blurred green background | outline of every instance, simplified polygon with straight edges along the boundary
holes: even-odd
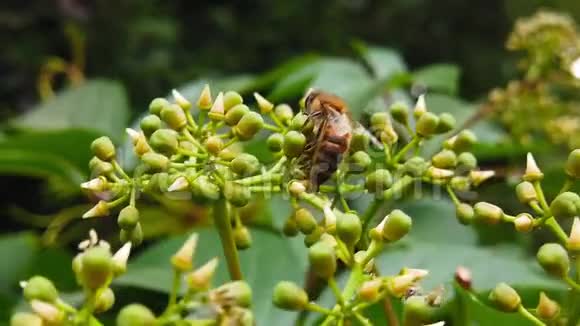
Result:
[[[89,144],[96,136],[107,134],[122,148],[126,166],[132,163],[122,131],[135,122],[152,98],[167,95],[173,87],[195,99],[203,82],[211,82],[214,89],[234,89],[247,96],[257,89],[274,101],[295,103],[308,86],[318,86],[345,97],[359,118],[367,111],[384,109],[383,99],[412,99],[418,90],[427,88],[429,109],[453,112],[461,123],[475,115],[481,102],[494,87],[504,87],[509,80],[518,78],[517,57],[505,49],[505,42],[517,18],[530,15],[541,7],[564,12],[580,21],[580,1],[571,0],[448,1],[406,0],[381,1],[359,0],[319,1],[181,1],[93,0],[23,1],[5,0],[0,5],[0,122],[0,258],[0,325],[20,303],[18,281],[38,272],[52,277],[61,289],[74,293],[74,280],[69,268],[75,245],[92,226],[116,244],[115,218],[79,222],[79,216],[91,205],[77,186],[88,177]],[[531,293],[524,299],[535,305],[538,289],[561,291],[559,285],[543,276],[529,254],[544,235],[516,237],[509,227],[472,229],[459,226],[454,217],[453,206],[446,200],[424,200],[401,203],[417,221],[409,245],[388,252],[380,264],[393,271],[405,265],[431,269],[434,274],[426,286],[449,282],[456,265],[463,264],[475,269],[476,284],[483,292],[501,280],[510,282]],[[183,229],[205,224],[204,209],[185,203],[144,204],[146,243],[129,274],[118,282],[121,303],[137,299],[161,307],[169,282],[167,259],[180,240]],[[286,215],[270,213],[289,210],[281,200],[258,204],[256,219],[255,244],[243,257],[251,282],[256,285],[258,323],[265,324],[277,317],[289,322],[296,316],[274,310],[268,302],[272,284],[281,279],[301,281],[306,265],[300,239],[290,241],[280,237],[278,231]],[[550,177],[547,187],[554,194],[563,178],[561,168],[566,149],[540,142],[521,145],[509,141],[509,135],[495,123],[485,120],[476,126],[483,144],[477,149],[484,167],[497,169],[500,178],[481,189],[480,198],[498,202],[509,211],[519,207],[513,194],[514,178],[520,171],[526,151],[533,149]],[[473,306],[474,316],[494,316],[480,326],[504,323],[527,325],[521,320]],[[214,233],[203,231],[207,244],[198,261],[219,253]],[[287,266],[260,266],[260,260],[282,252],[291,257]],[[252,144],[250,149],[260,153],[260,144]]]

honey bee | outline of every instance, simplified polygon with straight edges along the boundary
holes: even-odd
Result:
[[[335,95],[320,91],[314,90],[309,93],[305,99],[305,108],[304,113],[308,116],[305,125],[313,129],[307,133],[307,142],[304,152],[298,160],[304,163],[303,169],[309,182],[309,189],[316,191],[320,185],[327,181],[337,169],[344,156],[349,151],[353,130],[353,122],[349,114],[346,103],[339,97]]]

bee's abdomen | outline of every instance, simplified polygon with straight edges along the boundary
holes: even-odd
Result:
[[[313,162],[310,173],[310,179],[315,189],[317,189],[319,185],[327,181],[337,169],[338,165],[341,161],[344,153],[348,150],[350,142],[350,134],[341,137],[331,136],[329,135],[318,145],[319,147],[316,154],[313,159]]]

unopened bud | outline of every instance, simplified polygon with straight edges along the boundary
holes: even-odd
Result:
[[[191,106],[191,102],[184,97],[180,92],[175,89],[173,89],[172,92],[172,94],[176,103],[185,111],[190,109],[192,105]]]
[[[393,181],[391,173],[386,169],[377,169],[368,174],[365,178],[365,187],[369,192],[373,193],[383,191],[390,187],[392,185]]]
[[[111,163],[100,160],[98,157],[93,157],[89,162],[89,167],[91,171],[92,175],[99,176],[103,175],[107,175],[113,172],[114,169]]]
[[[456,206],[456,216],[460,223],[464,225],[466,225],[471,224],[474,218],[475,213],[473,208],[471,205],[464,203],[460,203],[460,204]]]
[[[427,170],[425,175],[435,180],[439,180],[448,179],[454,176],[454,171],[452,170],[437,168],[433,166],[430,166]]]
[[[496,224],[500,222],[503,216],[503,210],[497,206],[486,202],[477,202],[474,207],[474,216],[477,221],[487,224]]]
[[[94,309],[96,313],[101,313],[107,311],[112,308],[115,302],[115,295],[112,289],[111,288],[107,288],[101,291],[100,291],[98,296],[95,301],[95,305]]]
[[[165,156],[161,154],[152,152],[149,152],[142,155],[141,159],[146,166],[150,172],[158,172],[165,171],[169,168],[170,160]]]
[[[566,162],[565,169],[565,170],[568,175],[569,176],[573,178],[580,179],[580,149],[574,149],[569,155]]]
[[[389,145],[392,145],[398,142],[398,135],[392,126],[388,126],[381,131],[379,135],[380,140],[385,143]]]
[[[426,296],[416,295],[407,298],[404,302],[404,316],[406,325],[421,325],[428,326],[427,324],[434,321],[436,313],[437,312],[436,307],[431,306],[428,301]]]
[[[495,171],[490,170],[487,170],[483,171],[471,171],[469,175],[469,177],[471,180],[474,186],[478,186],[495,175]]]
[[[370,122],[370,126],[373,131],[381,131],[387,128],[391,127],[391,122],[388,113],[384,112],[376,112],[371,115]]]
[[[192,259],[196,249],[198,240],[198,236],[197,233],[193,233],[183,244],[177,252],[172,256],[171,261],[172,264],[175,269],[181,272],[185,272],[191,269],[193,265]]]
[[[300,231],[304,234],[309,234],[313,232],[316,228],[317,224],[316,220],[312,214],[308,209],[304,208],[298,208],[294,214],[294,218],[297,226]]]
[[[421,136],[426,137],[433,135],[436,131],[439,123],[439,117],[431,112],[426,112],[421,115],[416,124],[416,129],[417,133]]]
[[[304,184],[300,182],[296,181],[292,181],[289,185],[288,189],[290,194],[295,197],[297,197],[304,193],[306,190],[306,188]]]
[[[312,232],[304,237],[304,245],[309,248],[319,241],[323,234],[324,234],[325,230],[322,226],[317,226]]]
[[[32,300],[30,303],[31,308],[34,313],[40,317],[49,325],[60,325],[65,317],[65,313],[54,305],[53,304],[37,300]]]
[[[580,218],[576,217],[575,217],[572,225],[569,237],[567,243],[567,249],[573,252],[579,252],[580,250]]]
[[[464,130],[454,137],[453,137],[450,145],[451,149],[458,153],[468,152],[471,148],[477,141],[477,136],[470,130]]]
[[[415,156],[406,161],[403,166],[403,170],[405,173],[415,177],[418,177],[424,174],[427,169],[428,165],[422,157],[416,156]]]
[[[437,168],[445,169],[454,168],[457,164],[457,155],[453,151],[446,149],[444,149],[438,153],[433,156],[431,160],[432,164]]]
[[[83,254],[81,260],[81,266],[82,264],[81,273],[82,281],[83,285],[90,289],[95,290],[107,284],[111,279],[113,272],[113,263],[110,249],[100,246],[88,248]]]
[[[527,161],[525,174],[523,175],[523,179],[530,182],[539,181],[543,179],[544,175],[539,168],[532,154],[528,152],[527,157]]]
[[[294,115],[292,108],[287,104],[278,104],[274,109],[275,114],[278,119],[283,123],[287,125],[289,124],[292,119]]]
[[[177,130],[181,130],[187,123],[187,119],[185,114],[183,110],[179,105],[175,104],[170,105],[166,106],[161,110],[160,118],[172,129]]]
[[[35,276],[26,281],[23,290],[24,298],[29,301],[34,300],[38,300],[46,302],[51,303],[55,302],[58,298],[58,292],[52,281],[42,276]]]
[[[390,108],[390,112],[393,119],[398,122],[404,125],[408,125],[409,113],[409,109],[407,105],[403,102],[398,101],[400,102],[395,102]]]
[[[247,205],[251,197],[251,192],[249,187],[235,182],[226,182],[224,186],[224,197],[233,205],[237,207],[241,207]]]
[[[88,211],[84,213],[82,217],[85,218],[99,217],[108,216],[110,212],[109,211],[109,207],[107,202],[102,200],[101,200],[94,206]]]
[[[387,280],[386,287],[390,294],[395,297],[400,298],[404,296],[410,288],[414,285],[416,281],[414,275],[399,275]]]
[[[454,129],[456,125],[456,120],[450,113],[446,113],[446,112],[439,115],[439,122],[437,126],[436,131],[437,134],[441,134],[446,133]]]
[[[281,309],[293,311],[299,311],[304,310],[309,301],[307,293],[305,292],[303,288],[292,282],[282,281],[277,284],[274,289],[273,294],[273,301],[274,305]]]
[[[81,184],[82,189],[88,190],[94,193],[99,193],[105,191],[108,187],[108,183],[106,178],[101,176],[88,181]]]
[[[243,226],[241,226],[234,229],[234,238],[236,246],[237,249],[242,250],[248,249],[251,246],[252,242],[252,238],[250,233],[247,227]]]
[[[173,154],[177,151],[179,143],[177,138],[177,134],[174,130],[168,129],[158,129],[150,136],[149,141],[150,146],[156,151],[163,154],[169,155]]]
[[[41,318],[37,315],[33,313],[23,312],[18,312],[14,314],[13,314],[10,320],[10,326],[42,326],[43,322]]]
[[[472,286],[472,275],[471,271],[467,268],[462,266],[458,266],[456,269],[455,274],[455,280],[463,289],[470,290]]]
[[[250,110],[248,106],[244,104],[237,104],[231,108],[226,112],[225,119],[226,124],[230,126],[234,126],[241,120],[243,116],[250,112]]]
[[[133,246],[137,246],[142,243],[143,239],[143,233],[142,228],[140,223],[137,223],[135,227],[133,229],[129,230],[121,230],[120,234],[120,238],[121,242],[125,243],[128,242],[132,243]]]
[[[524,204],[529,204],[530,202],[537,201],[537,194],[534,188],[533,184],[527,181],[523,181],[516,186],[516,194],[518,198],[519,201]]]
[[[208,114],[209,118],[213,121],[219,122],[225,119],[225,110],[224,97],[222,92],[220,92],[216,98]]]
[[[213,290],[210,294],[210,297],[214,300],[211,300],[221,305],[245,307],[245,308],[250,307],[252,299],[252,291],[249,285],[244,281],[231,281],[233,282],[226,283],[219,287]]]
[[[516,231],[524,233],[531,231],[533,229],[534,225],[533,217],[530,214],[526,213],[522,213],[518,215],[517,216],[513,222],[515,227]]]
[[[113,269],[115,276],[121,275],[126,272],[127,267],[127,263],[130,255],[132,245],[131,242],[127,242],[114,254],[112,258],[113,264]]]
[[[477,167],[477,160],[475,156],[470,152],[462,152],[464,153],[459,154],[457,158],[458,168],[464,171],[472,170],[473,169]]]
[[[469,190],[471,186],[471,182],[469,178],[470,177],[460,176],[453,176],[449,182],[449,184],[452,188],[452,189],[460,191],[467,191]]]
[[[413,116],[414,114],[415,119],[419,119],[426,111],[427,113],[427,108],[425,100],[424,94],[423,94],[419,96],[414,107]]]
[[[185,279],[189,289],[197,292],[201,291],[205,291],[210,288],[211,281],[214,275],[218,265],[218,257],[212,259],[197,269],[193,271],[186,275]]]
[[[156,115],[151,114],[146,116],[142,119],[140,123],[140,127],[143,132],[145,136],[149,136],[155,131],[161,128],[161,119]]]
[[[323,209],[324,221],[324,226],[327,232],[334,234],[334,231],[336,231],[336,227],[337,217],[333,209],[330,205],[328,205]]]
[[[264,125],[264,121],[262,117],[259,113],[251,111],[245,114],[236,125],[233,130],[236,135],[242,140],[248,140],[252,138]]]
[[[350,159],[353,164],[355,165],[352,169],[352,171],[364,171],[369,168],[372,163],[372,160],[370,156],[366,152],[362,151],[358,151],[351,155]]]
[[[382,234],[384,239],[391,242],[397,241],[406,235],[410,230],[412,226],[412,218],[402,211],[397,209],[392,211],[386,219],[385,223],[383,227]]]
[[[202,90],[198,99],[197,103],[196,103],[199,108],[203,110],[208,110],[211,108],[212,104],[212,100],[211,91],[209,85],[206,84]]]
[[[368,302],[372,302],[376,301],[379,297],[380,292],[383,287],[383,280],[378,278],[363,283],[358,290],[359,296],[363,301]]]
[[[224,95],[223,100],[224,104],[224,108],[226,112],[231,108],[235,106],[235,105],[242,104],[243,100],[242,96],[238,93],[234,91],[227,91]]]
[[[290,123],[290,128],[293,130],[297,130],[299,131],[303,129],[304,125],[308,119],[308,116],[307,116],[301,112],[299,112],[293,117]]]
[[[122,308],[117,316],[116,321],[116,326],[135,326],[139,325],[148,326],[153,326],[156,322],[156,318],[154,314],[146,307],[140,304],[133,303]]]
[[[162,108],[171,104],[164,98],[154,98],[150,103],[149,108],[149,112],[152,114],[156,115],[160,115]]]
[[[369,150],[370,140],[370,136],[368,132],[362,128],[357,128],[353,133],[351,143],[350,145],[351,151],[367,151]]]
[[[119,212],[118,221],[117,219],[118,224],[121,229],[129,230],[134,228],[139,221],[139,213],[138,209],[134,206],[126,206]]]
[[[558,316],[560,312],[560,308],[559,304],[555,301],[549,298],[544,292],[540,292],[539,301],[536,309],[536,313],[539,318],[545,320],[554,320]]]
[[[306,139],[305,135],[297,131],[291,130],[284,136],[283,149],[285,155],[291,158],[300,156],[303,152],[306,144]]]
[[[269,150],[276,153],[280,151],[282,148],[284,140],[284,136],[282,134],[278,133],[272,133],[267,139],[267,145]]]
[[[505,283],[499,283],[492,291],[489,296],[489,299],[494,305],[498,310],[505,312],[516,312],[521,304],[521,299],[517,292],[511,287]]]
[[[578,194],[571,192],[565,192],[560,194],[551,202],[550,207],[550,211],[555,218],[561,219],[570,218],[575,216],[580,213],[580,197]]]
[[[538,251],[536,256],[538,261],[544,270],[551,275],[560,278],[565,277],[568,273],[570,266],[570,260],[568,254],[564,248],[560,244],[554,243],[547,243],[542,245]]]
[[[361,236],[362,232],[362,225],[360,219],[356,214],[350,213],[345,213],[340,216],[337,220],[336,228],[338,237],[346,244],[349,248],[354,246],[359,240]]]
[[[116,154],[115,147],[109,137],[103,136],[94,140],[91,144],[91,149],[94,154],[98,158],[103,161],[109,161],[114,158]]]
[[[274,105],[257,92],[253,93],[255,99],[262,114],[267,114],[271,112],[274,107]]]
[[[336,256],[333,248],[328,244],[324,242],[317,242],[309,248],[309,260],[312,271],[319,277],[324,279],[328,279],[332,277],[336,271],[337,267]]]
[[[241,153],[231,161],[231,165],[230,167],[233,172],[241,176],[246,176],[253,175],[258,172],[260,167],[260,163],[258,159],[254,156],[250,154],[245,153]]]

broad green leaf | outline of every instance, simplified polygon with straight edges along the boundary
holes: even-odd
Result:
[[[73,128],[93,130],[112,137],[118,141],[125,127],[129,113],[128,103],[124,87],[119,83],[108,80],[92,80],[79,87],[67,89],[59,93],[52,99],[39,105],[13,121],[12,125],[20,129],[45,130],[59,130]]]
[[[275,83],[272,90],[268,95],[268,99],[275,102],[301,97],[313,79],[317,76],[321,69],[321,63],[324,59],[314,59],[309,62],[289,72]]]
[[[288,325],[296,318],[296,314],[279,310],[273,307],[271,300],[272,291],[277,281],[288,280],[301,283],[307,267],[306,252],[300,239],[287,239],[273,233],[256,229],[252,231],[253,243],[251,248],[240,253],[244,276],[253,289],[253,309],[258,325],[271,325],[275,324]],[[149,248],[129,264],[128,272],[117,280],[116,285],[142,288],[167,293],[171,286],[172,270],[169,262],[170,258],[181,245],[186,237],[180,236],[159,243]],[[226,263],[223,257],[220,242],[216,231],[212,229],[198,230],[199,236],[199,241],[194,260],[197,267],[217,255],[220,259],[219,271],[214,279],[214,284],[218,285],[227,282]]]
[[[37,249],[37,243],[35,237],[29,233],[22,233],[18,234],[4,235],[0,237],[0,257],[3,257],[4,263],[0,264],[0,294],[12,295],[18,292],[18,284],[26,275],[27,270],[33,261]]]
[[[460,74],[460,70],[456,65],[448,64],[434,64],[421,68],[413,73],[413,79],[414,83],[421,85],[427,88],[427,92],[440,92],[452,95],[456,95],[458,91]]]
[[[406,72],[407,68],[402,58],[395,50],[388,48],[371,46],[367,47],[363,45],[356,46],[366,62],[367,62],[376,78],[383,80],[387,80],[398,74]]]

